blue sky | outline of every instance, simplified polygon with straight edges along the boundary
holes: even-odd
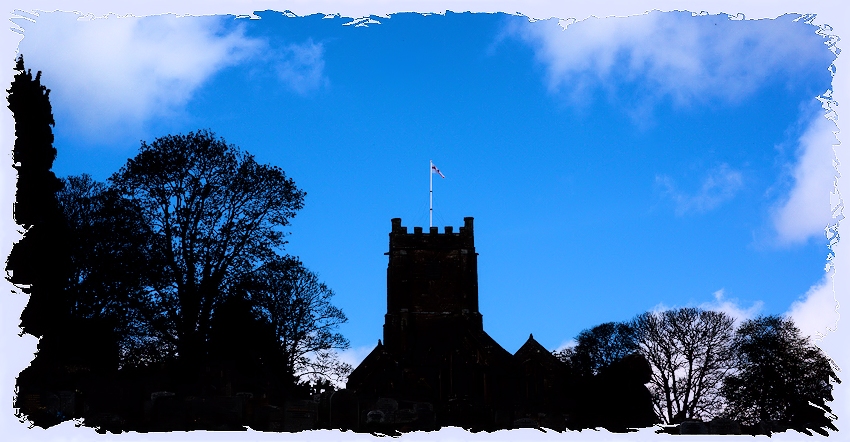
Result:
[[[831,88],[833,54],[816,27],[790,14],[774,20],[742,21],[727,17],[655,12],[639,17],[560,21],[499,14],[392,15],[358,23],[343,17],[291,17],[279,12],[259,12],[255,20],[231,16],[191,18],[162,17],[84,20],[71,13],[43,13],[16,21],[26,35],[20,46],[28,68],[42,71],[54,108],[58,176],[88,173],[103,181],[136,152],[140,141],[206,127],[266,162],[281,166],[307,194],[305,207],[292,222],[287,252],[301,257],[336,293],[336,302],[350,318],[342,330],[352,343],[351,358],[363,356],[381,336],[386,297],[386,252],[391,217],[400,217],[407,227],[428,225],[428,161],[432,159],[448,178],[434,181],[435,226],[461,225],[463,216],[475,216],[481,310],[486,330],[511,353],[531,334],[551,350],[564,345],[581,330],[608,321],[624,321],[646,310],[683,306],[723,309],[740,318],[797,311],[803,323],[808,317],[800,301],[823,290],[828,250],[823,232],[830,219],[832,124],[817,98]]]

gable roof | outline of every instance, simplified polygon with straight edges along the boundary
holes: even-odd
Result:
[[[514,355],[515,360],[520,364],[533,361],[551,370],[565,370],[567,366],[533,338],[533,334],[530,334],[528,339],[517,351]]]

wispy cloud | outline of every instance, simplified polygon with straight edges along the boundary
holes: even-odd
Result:
[[[721,289],[713,292],[714,300],[700,304],[699,308],[706,310],[722,312],[727,314],[734,319],[737,325],[745,320],[754,318],[762,311],[764,304],[762,301],[757,301],[748,307],[743,307],[737,298],[729,299],[725,297],[725,290]]]
[[[741,100],[759,88],[769,76],[781,71],[795,72],[807,69],[811,62],[828,57],[822,37],[815,34],[815,27],[794,21],[792,16],[771,20],[739,22],[724,15],[694,17],[686,12],[664,13],[654,11],[641,16],[629,17],[591,18],[574,23],[552,20],[530,23],[511,22],[508,33],[517,34],[532,46],[538,59],[546,68],[549,90],[563,92],[577,103],[586,99],[588,90],[601,87],[615,93],[617,84],[627,83],[639,86],[641,100],[669,97],[678,104],[686,104],[693,101],[718,98],[731,101]],[[813,50],[819,45],[824,48],[823,54]]]
[[[102,142],[118,133],[133,133],[155,118],[172,117],[180,114],[199,89],[216,74],[226,68],[259,56],[276,71],[281,82],[301,94],[312,89],[323,77],[322,47],[311,42],[301,45],[291,44],[277,50],[269,49],[268,41],[248,36],[244,27],[232,17],[179,17],[167,15],[140,18],[111,16],[98,18],[72,13],[40,13],[32,19],[19,18],[15,21],[23,28],[25,37],[19,47],[29,68],[43,71],[44,82],[52,89],[51,97],[59,122],[77,130],[81,136]]]
[[[802,75],[821,67],[825,72],[834,58],[825,36],[817,34],[818,29],[789,15],[772,20],[733,20],[724,15],[694,17],[688,12],[664,13],[655,11],[639,16],[629,17],[591,18],[576,22],[552,20],[530,23],[518,20],[510,22],[506,34],[518,36],[530,44],[538,60],[545,68],[549,89],[576,104],[586,102],[592,91],[601,90],[629,114],[645,117],[662,98],[682,106],[717,99],[732,103],[740,101],[753,94],[773,76],[780,74],[789,76]],[[815,118],[799,141],[798,161],[793,168],[793,185],[789,193],[772,211],[773,224],[780,244],[796,244],[821,235],[831,222],[830,192],[834,190],[833,150],[835,125],[820,114]],[[741,186],[741,174],[727,167],[708,176],[699,191],[687,193],[679,189],[669,176],[657,176],[657,182],[676,203],[678,214],[706,212],[731,199]],[[635,95],[629,102],[626,90]]]
[[[355,369],[376,346],[372,345],[370,346],[353,347],[345,350],[339,351],[337,353],[340,361],[347,363]]]
[[[784,244],[802,243],[813,237],[823,238],[825,228],[833,223],[830,194],[835,192],[835,182],[837,173],[834,164],[836,159],[833,145],[839,144],[834,133],[837,129],[834,122],[818,114],[811,122],[799,140],[797,161],[792,170],[793,186],[787,196],[774,210],[773,221],[779,243]]]
[[[289,44],[277,51],[277,59],[274,63],[275,70],[280,80],[294,91],[302,95],[327,85],[329,81],[324,74],[324,48],[322,44],[309,40],[302,44]]]
[[[732,169],[726,164],[723,164],[708,172],[702,181],[700,188],[696,192],[690,193],[680,190],[672,178],[666,175],[656,175],[656,184],[663,188],[664,193],[676,203],[676,214],[680,216],[695,213],[704,213],[716,208],[725,202],[732,199],[743,186],[743,177],[740,171]]]
[[[755,301],[749,307],[743,306],[738,298],[727,298],[725,294],[725,289],[721,288],[713,293],[713,300],[695,305],[695,303],[689,303],[687,307],[695,306],[700,309],[705,310],[722,312],[727,314],[735,320],[736,325],[740,324],[742,321],[756,317],[762,310],[765,304],[761,301]],[[652,313],[658,313],[669,310],[680,308],[679,306],[669,306],[663,303],[659,303],[650,310]]]
[[[826,273],[822,279],[814,285],[798,300],[793,303],[785,315],[791,317],[803,334],[818,339],[823,338],[828,332],[836,330],[839,317],[838,309],[839,305],[834,292],[833,278],[835,273],[833,269]]]
[[[574,339],[570,339],[561,343],[554,351],[555,352],[559,352],[571,347],[575,347],[577,345],[577,341]]]

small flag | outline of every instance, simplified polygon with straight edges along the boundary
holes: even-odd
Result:
[[[437,167],[432,163],[431,164],[431,171],[432,173],[436,173],[442,177],[440,178],[445,178],[445,177]]]

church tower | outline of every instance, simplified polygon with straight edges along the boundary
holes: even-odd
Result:
[[[392,229],[390,233],[389,261],[387,279],[387,310],[384,328],[384,344],[392,351],[404,351],[422,334],[435,327],[450,327],[461,325],[483,332],[482,318],[478,307],[477,255],[474,244],[473,217],[465,217],[463,226],[456,231],[449,225],[440,233],[437,227],[431,227],[427,233],[420,227],[415,227],[412,233],[402,226],[400,218],[391,219]]]
[[[377,409],[381,397],[418,404],[421,409],[433,409],[437,425],[485,429],[510,428],[514,413],[518,375],[516,359],[484,331],[478,296],[477,257],[474,241],[473,217],[466,217],[461,228],[446,227],[442,232],[435,226],[424,232],[422,227],[414,227],[410,233],[399,218],[394,218],[389,236],[387,279],[387,308],[383,333],[384,338],[348,377],[347,389],[355,393],[363,403],[363,409]]]

